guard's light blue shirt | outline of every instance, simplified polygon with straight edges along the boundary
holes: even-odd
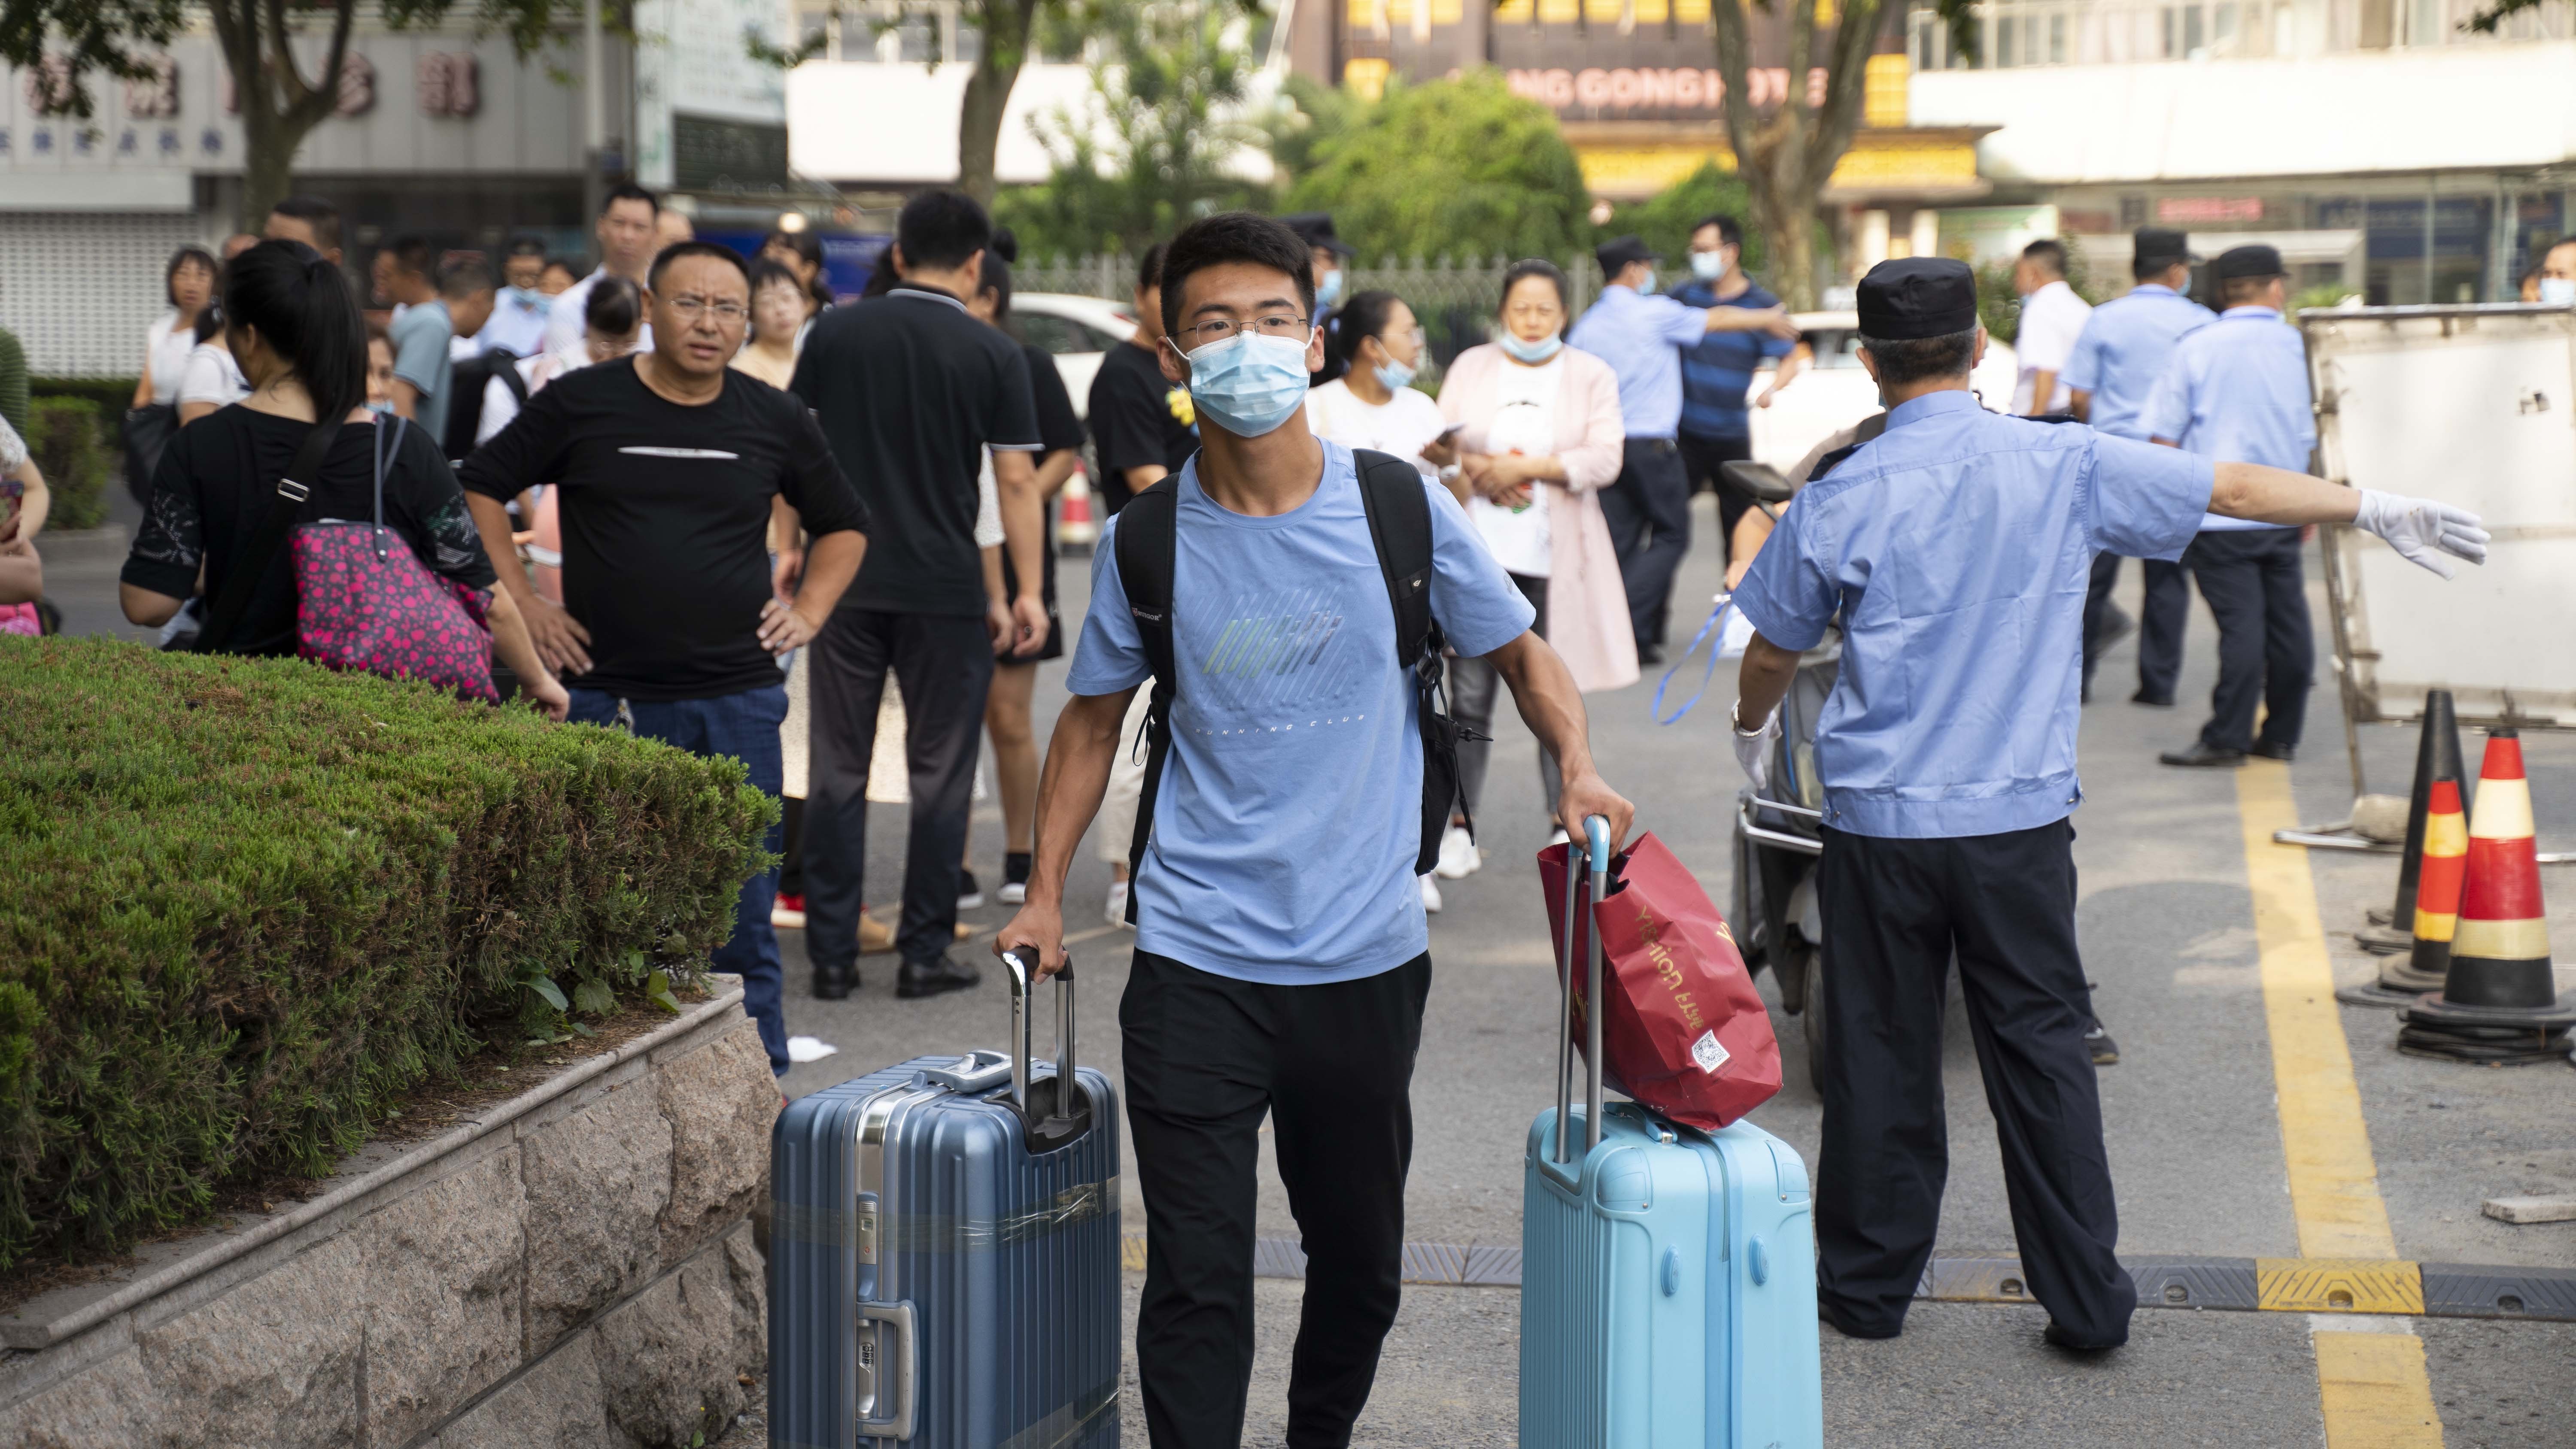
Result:
[[[1328,983],[1365,977],[1406,963],[1429,948],[1414,864],[1419,843],[1422,757],[1413,684],[1396,659],[1394,617],[1348,449],[1326,441],[1322,482],[1307,503],[1274,518],[1237,515],[1205,495],[1194,458],[1179,475],[1173,617],[1177,685],[1171,750],[1157,794],[1149,851],[1136,880],[1139,947],[1215,974],[1270,984]],[[1484,655],[1530,629],[1536,615],[1445,487],[1424,479],[1433,521],[1432,613],[1458,655]],[[1113,694],[1144,682],[1151,669],[1117,571],[1113,517],[1094,552],[1093,591],[1067,685],[1077,695]]]
[[[2190,453],[1985,411],[1968,391],[1940,391],[1910,400],[1889,412],[1886,432],[1797,493],[1733,599],[1766,641],[1791,650],[1814,648],[1839,611],[1844,635],[1838,679],[1820,720],[1814,755],[1828,825],[1856,834],[1906,838],[1965,837],[2028,829],[2064,818],[2082,798],[2076,768],[2084,602],[2095,553],[2174,559],[2191,540],[2211,494],[2212,464]]]
[[[2088,421],[2094,429],[2119,437],[2146,442],[2151,437],[2143,422],[2148,399],[2180,337],[2214,320],[2214,314],[2200,304],[2161,284],[2140,284],[2126,294],[2093,308],[2061,378],[2069,388],[2090,394]]]
[[[1615,374],[1626,437],[1669,440],[1677,435],[1683,404],[1681,348],[1696,345],[1707,333],[1707,313],[1661,294],[1642,294],[1628,286],[1610,285],[1577,322],[1567,337],[1569,344],[1607,361]]]
[[[2302,473],[2308,471],[2316,434],[2303,341],[2278,310],[2258,305],[2228,308],[2217,319],[2178,340],[2151,393],[2142,420],[2151,437],[2173,440],[2185,451],[2213,460],[2256,463]],[[2280,526],[2210,514],[2202,520],[2202,529],[2234,531]]]

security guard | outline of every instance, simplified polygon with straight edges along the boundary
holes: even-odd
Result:
[[[2094,309],[2067,364],[2063,379],[2071,390],[2070,412],[2101,432],[2142,442],[2150,438],[2142,420],[2146,403],[2178,339],[2214,319],[2211,311],[2186,296],[2191,267],[2202,259],[2189,253],[2187,236],[2179,230],[2143,226],[2134,232],[2133,290]],[[2171,708],[2175,697],[2189,593],[2188,577],[2179,563],[2143,559],[2144,595],[2138,649],[2139,684],[2132,703]],[[2119,631],[2105,626],[2120,556],[2106,551],[2095,559],[2084,615],[2084,685],[2088,696],[2099,657]]]
[[[1339,239],[1332,216],[1324,212],[1294,213],[1279,219],[1309,245],[1315,285],[1314,324],[1326,333],[1325,363],[1311,378],[1317,388],[1341,377],[1347,368],[1337,340],[1340,304],[1346,294],[1345,262],[1356,253],[1353,247]]]
[[[2268,245],[2247,245],[2220,254],[2212,268],[2225,309],[2219,318],[2178,341],[2150,395],[2142,421],[2153,441],[2208,458],[2250,462],[2306,472],[2316,439],[2303,341],[2284,320],[2286,281],[2279,252]],[[2221,663],[2211,718],[2190,748],[2160,754],[2163,764],[2184,767],[2236,767],[2250,755],[2290,760],[2301,735],[2315,658],[2298,529],[2211,515],[2183,559],[2219,626]],[[2266,708],[2259,739],[2254,726],[2258,696]]]
[[[2002,1154],[2025,1280],[2052,1315],[2047,1341],[2077,1351],[2124,1343],[2135,1287],[2115,1259],[2116,1219],[2094,1070],[2085,1053],[2086,987],[2076,934],[2072,812],[2082,797],[2075,769],[2082,593],[2095,553],[2174,558],[2193,538],[2204,510],[2284,525],[2351,520],[2446,576],[2444,551],[2482,561],[2486,538],[2473,515],[2436,504],[2340,487],[2297,473],[2158,448],[2083,428],[1985,413],[1967,386],[1983,344],[1971,271],[1955,260],[1921,258],[1880,264],[1859,285],[1860,354],[1889,408],[1884,433],[1835,460],[1790,503],[1733,600],[1758,630],[1743,659],[1735,719],[1737,756],[1760,787],[1779,728],[1776,710],[1799,660],[1840,615],[1841,669],[1812,753],[1825,796],[1819,883],[1828,955],[1823,1080],[1824,1120],[1816,1215],[1821,1316],[1850,1336],[1895,1336],[1932,1249],[1947,1166],[1940,1052],[1945,973],[1955,953]]]

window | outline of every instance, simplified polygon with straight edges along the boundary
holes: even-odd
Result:
[[[1068,318],[1040,312],[1016,311],[1012,314],[1012,331],[1025,343],[1036,346],[1054,356],[1105,351],[1105,347],[1091,329]]]

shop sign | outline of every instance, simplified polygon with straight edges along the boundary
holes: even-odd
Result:
[[[1715,69],[1652,67],[1514,69],[1507,72],[1507,83],[1514,93],[1543,103],[1563,116],[1595,117],[1604,111],[1697,112],[1713,117],[1721,113],[1725,89],[1724,76]],[[1786,67],[1754,67],[1746,72],[1746,98],[1755,108],[1775,108],[1789,96],[1792,76]],[[1807,105],[1822,106],[1828,85],[1828,70],[1816,66],[1807,72]]]
[[[2156,214],[2159,222],[2173,224],[2241,223],[2259,221],[2263,216],[2263,203],[2260,197],[2167,197],[2156,200]]]

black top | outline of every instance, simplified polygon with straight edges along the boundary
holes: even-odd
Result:
[[[832,449],[877,524],[861,571],[843,597],[842,607],[891,612],[982,617],[985,607],[981,556],[973,538],[984,449],[1035,451],[1040,444],[1028,368],[1016,340],[969,315],[953,297],[934,291],[900,286],[890,293],[826,313],[815,321],[794,374],[793,389],[815,412]]]
[[[767,534],[773,497],[783,496],[814,535],[868,528],[868,517],[835,463],[811,415],[790,396],[740,371],[727,370],[719,396],[704,405],[674,404],[644,385],[631,356],[565,373],[534,394],[510,424],[464,462],[464,488],[503,501],[536,484],[558,485],[565,606],[589,631],[592,668],[566,684],[654,702],[711,698],[781,683],[776,663],[757,638],[760,612],[772,593]]]
[[[1115,514],[1132,495],[1123,470],[1158,464],[1177,474],[1199,445],[1191,419],[1195,416],[1186,390],[1166,381],[1154,352],[1127,339],[1107,349],[1090,391],[1088,423],[1096,446],[1101,476],[1093,480],[1102,498],[1106,514]]]
[[[182,600],[195,592],[202,563],[208,604],[221,597],[235,559],[254,541],[276,487],[314,425],[235,405],[221,409],[180,430],[168,443],[154,475],[152,497],[121,574],[122,582]],[[489,589],[497,579],[443,451],[422,427],[407,424],[385,480],[385,522],[423,565],[464,585]],[[350,422],[340,428],[299,513],[299,521],[372,519],[376,425]],[[290,548],[278,548],[225,652],[247,655],[289,655],[295,651],[297,598]]]
[[[1063,450],[1081,448],[1085,434],[1053,356],[1041,347],[1022,343],[1022,350],[1029,372],[1042,449],[1039,458]],[[1052,503],[1045,510],[1050,525],[1042,542],[1042,595],[1050,620],[1049,638],[1026,660],[1061,657],[1062,650],[1054,626],[1057,605],[1055,548],[1051,547]],[[1001,557],[1005,588],[1013,596],[1018,590],[1017,574],[1006,546]]]
[[[1348,368],[1339,339],[1340,310],[1338,306],[1317,308],[1314,324],[1325,333],[1325,350],[1323,366],[1311,375],[1310,387],[1319,387],[1346,376]]]

